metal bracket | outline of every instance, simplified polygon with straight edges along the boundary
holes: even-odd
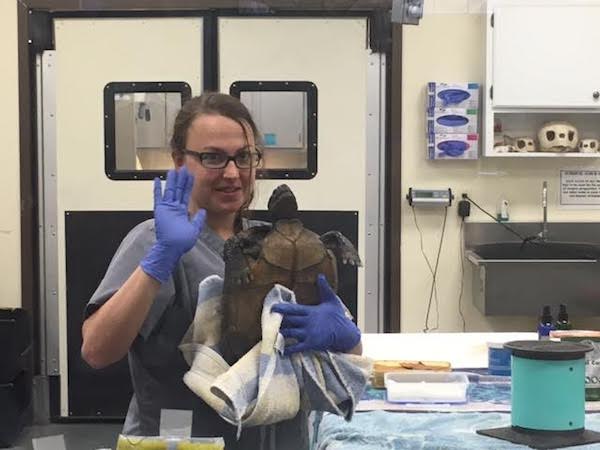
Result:
[[[391,18],[392,22],[396,23],[412,25],[418,25],[420,20],[423,16],[424,0],[394,0],[392,7],[392,16]]]
[[[45,338],[45,352],[42,348],[42,375],[60,375],[59,348],[58,259],[57,187],[56,118],[56,51],[44,51],[41,60],[41,110],[44,118],[39,125],[40,145],[41,163],[44,167],[39,180],[43,187],[43,208],[40,212],[43,218],[44,259],[42,267],[42,281],[44,289],[42,300],[45,317],[41,317],[40,332]]]
[[[391,51],[392,47],[392,32],[391,15],[389,10],[377,10],[372,13],[369,22],[369,46],[373,53],[386,53]]]
[[[44,11],[29,9],[28,13],[28,42],[34,53],[40,53],[46,50],[54,50],[53,21],[51,14],[47,11]]]

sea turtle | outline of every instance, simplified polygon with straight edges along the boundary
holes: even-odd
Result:
[[[334,290],[338,290],[337,261],[357,266],[361,265],[359,255],[350,241],[338,231],[330,231],[320,236],[305,227],[299,219],[296,198],[288,185],[281,185],[273,191],[268,203],[272,225],[258,225],[243,231],[226,241],[224,250],[225,272],[223,295],[223,315],[221,349],[223,356],[230,364],[236,361],[261,340],[261,316],[264,298],[277,282],[293,291],[299,304],[313,305],[319,303],[316,281],[318,273],[324,274]]]

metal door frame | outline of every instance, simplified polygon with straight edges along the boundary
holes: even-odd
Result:
[[[40,374],[49,377],[60,376],[58,365],[58,317],[56,265],[49,262],[57,259],[56,220],[44,220],[56,214],[56,182],[55,175],[56,153],[55,130],[52,126],[54,95],[51,85],[52,73],[47,71],[42,77],[42,68],[52,57],[51,50],[42,57],[40,52],[53,49],[52,33],[38,31],[40,27],[53,26],[53,18],[70,17],[177,17],[201,16],[205,18],[204,37],[204,89],[218,89],[218,63],[217,18],[230,15],[254,17],[261,15],[277,17],[300,17],[363,16],[369,18],[369,43],[373,51],[370,57],[368,74],[367,147],[367,185],[367,203],[378,207],[367,210],[367,257],[378,260],[377,269],[365,274],[365,292],[368,298],[375,298],[377,307],[365,309],[365,332],[399,331],[399,298],[390,299],[389,292],[399,291],[399,277],[390,277],[390,273],[399,273],[399,253],[395,256],[388,242],[399,240],[399,220],[394,219],[399,210],[395,200],[400,197],[387,189],[393,168],[399,166],[400,153],[391,149],[391,126],[394,113],[390,103],[392,88],[388,81],[400,78],[398,58],[392,59],[391,44],[392,27],[386,15],[391,8],[391,1],[359,2],[349,11],[338,1],[329,1],[329,7],[303,11],[288,9],[291,5],[257,14],[256,11],[220,10],[176,9],[166,11],[160,6],[145,6],[147,10],[127,10],[129,2],[121,1],[118,8],[107,4],[104,11],[88,10],[67,0],[61,1],[30,0],[19,4],[19,53],[29,64],[19,64],[20,95],[26,87],[29,93],[20,97],[20,119],[22,124],[37,113],[35,126],[30,130],[24,128],[28,138],[21,137],[21,172],[34,173],[36,168],[24,156],[37,153],[38,174],[47,174],[40,178],[37,193],[23,188],[21,195],[36,196],[39,204],[37,237],[39,257],[32,251],[23,262],[21,266],[37,265],[39,272],[39,290],[28,298],[24,294],[23,305],[37,315],[36,329],[39,334],[39,350],[38,361]],[[22,253],[29,243],[37,239],[22,235]],[[51,403],[51,416],[61,410]],[[33,225],[26,219],[22,224],[22,230]],[[390,317],[389,312],[398,310],[398,317]],[[391,229],[387,217],[398,226]],[[203,2],[222,6],[226,2]],[[30,104],[30,95],[36,100],[35,106]],[[60,395],[54,394],[50,398],[59,399]],[[23,38],[27,38],[27,45],[23,47]],[[35,73],[33,79],[29,80],[29,73]],[[176,8],[179,2],[175,1],[171,7]],[[37,139],[37,147],[31,146]],[[48,200],[54,196],[54,203]],[[283,4],[287,2],[268,2]]]

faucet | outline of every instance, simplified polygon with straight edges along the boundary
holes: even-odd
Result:
[[[547,241],[548,237],[547,211],[547,181],[543,181],[542,190],[542,204],[543,214],[542,229],[538,236],[542,241]]]

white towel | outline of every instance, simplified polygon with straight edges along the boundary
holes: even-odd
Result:
[[[281,314],[269,312],[272,305],[281,302],[296,303],[294,293],[283,286],[276,285],[265,298],[261,320],[262,326],[262,340],[232,366],[228,365],[218,352],[221,330],[223,280],[217,276],[211,276],[200,283],[197,308],[194,321],[179,346],[191,369],[184,375],[184,381],[189,388],[220,414],[224,420],[238,427],[238,436],[243,427],[268,425],[295,417],[300,409],[332,412],[350,420],[368,380],[373,361],[362,356],[329,352],[308,352],[287,356],[283,356],[284,338],[279,332],[282,318]]]

